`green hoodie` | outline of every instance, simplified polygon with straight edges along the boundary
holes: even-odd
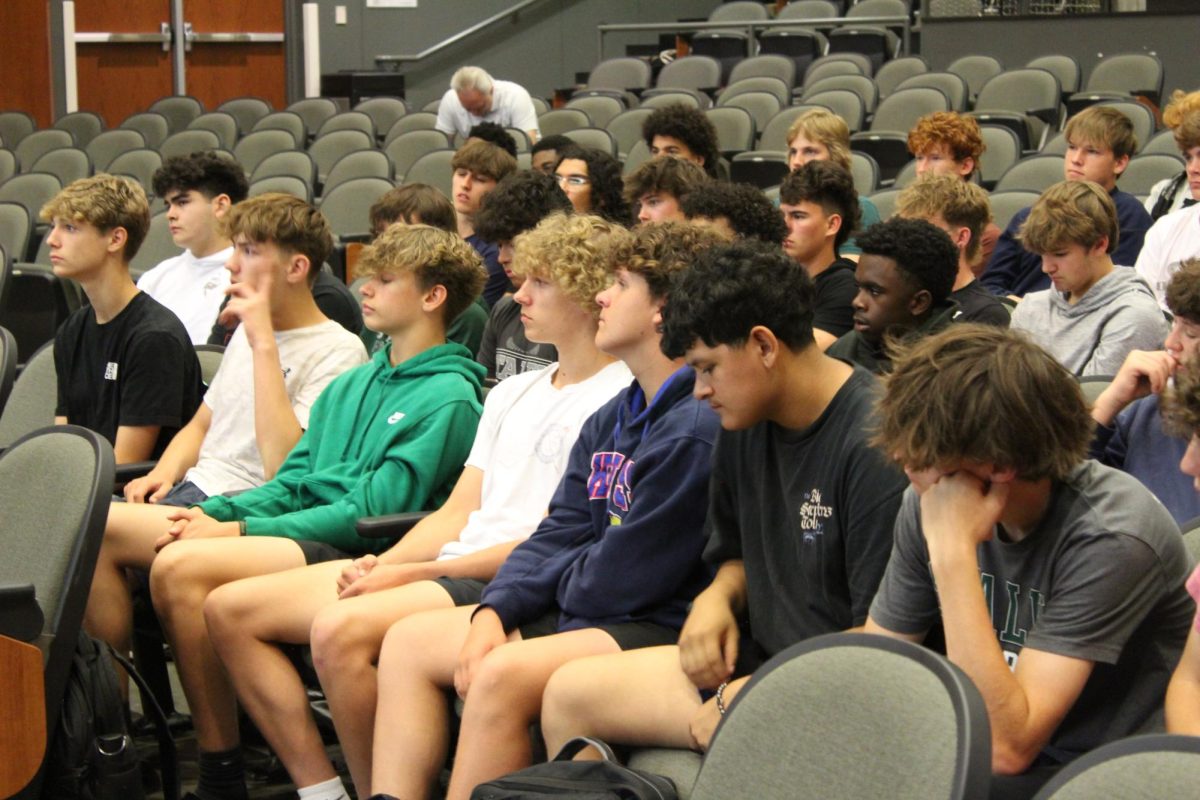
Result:
[[[483,369],[460,344],[447,344],[431,348],[392,368],[389,362],[390,346],[375,354],[371,362],[344,373],[326,387],[311,409],[309,427],[269,483],[232,497],[212,497],[199,506],[204,513],[219,521],[245,520],[247,534],[321,541],[353,554],[382,550],[390,541],[358,537],[354,522],[362,517],[435,508],[448,496],[469,453],[481,412]]]

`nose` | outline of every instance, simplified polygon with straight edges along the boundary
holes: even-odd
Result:
[[[647,206],[643,204],[639,208],[638,218],[639,222],[646,222],[650,220],[651,216]]]
[[[861,290],[856,293],[851,304],[854,309],[860,311],[865,311],[867,307],[866,300],[866,292]]]
[[[712,387],[698,377],[694,383],[693,396],[696,400],[705,400],[713,395]]]
[[[520,286],[514,294],[513,298],[516,303],[523,306],[528,305],[531,301],[528,291],[530,281],[527,280]]]
[[[1179,466],[1182,472],[1194,478],[1194,484],[1198,491],[1200,491],[1200,437],[1193,435],[1182,459]]]
[[[609,295],[610,287],[601,291],[597,294],[595,299],[597,304],[602,308],[606,308],[610,306]]]

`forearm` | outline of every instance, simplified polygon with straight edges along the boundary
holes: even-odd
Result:
[[[1167,689],[1165,705],[1167,732],[1174,734],[1200,736],[1200,634],[1193,628],[1189,635],[1186,647]]]
[[[723,562],[709,586],[697,596],[695,603],[719,602],[727,606],[735,616],[743,615],[746,605],[746,579],[744,562],[740,559]]]
[[[174,483],[180,481],[188,470],[197,463],[200,450],[208,427],[202,424],[200,419],[207,407],[202,404],[201,409],[193,419],[174,436],[158,461],[154,471]]]
[[[519,545],[522,540],[513,540],[486,548],[477,552],[437,562],[438,575],[454,578],[467,578],[485,581],[490,581],[513,550]]]
[[[256,343],[253,348],[255,409],[255,434],[266,480],[273,478],[286,457],[299,439],[303,431],[293,409],[287,393],[277,348],[273,337],[264,337],[263,341]]]
[[[993,748],[993,771],[1003,774],[1016,774],[1027,768],[1044,743],[1032,739],[1027,728],[1030,709],[1025,692],[1006,662],[993,628],[980,582],[978,563],[973,546],[957,554],[931,559],[931,565],[942,611],[948,658],[971,678],[983,697],[991,725]]]
[[[469,512],[456,512],[444,506],[432,513],[416,525],[393,546],[379,557],[380,564],[410,564],[435,561],[444,545],[457,539],[466,523]]]

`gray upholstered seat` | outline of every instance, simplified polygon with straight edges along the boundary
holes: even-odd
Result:
[[[1082,756],[1065,767],[1038,792],[1034,800],[1152,800],[1192,797],[1200,782],[1200,737],[1156,734],[1130,737],[1110,743]]]

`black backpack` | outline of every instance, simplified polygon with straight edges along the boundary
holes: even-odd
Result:
[[[535,800],[552,796],[569,798],[573,800],[677,800],[678,796],[673,783],[670,779],[626,767],[620,764],[607,744],[593,738],[579,737],[567,742],[554,760],[518,771],[476,787],[470,796],[471,800]],[[588,745],[602,752],[603,759],[599,761],[572,761],[573,757]]]
[[[127,726],[124,707],[111,658],[118,660],[141,692],[146,714],[153,720],[158,743],[164,800],[179,800],[179,786],[175,748],[168,729],[166,716],[133,665],[106,645],[80,631],[61,706],[58,723],[53,730],[47,752],[42,793],[43,800],[102,800],[106,798],[140,796],[141,781],[140,762]],[[129,784],[135,781],[137,786],[131,790]]]

